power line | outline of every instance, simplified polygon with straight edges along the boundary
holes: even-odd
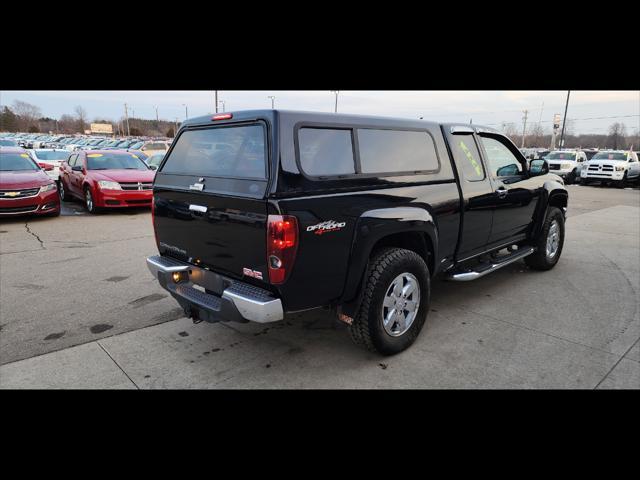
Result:
[[[615,116],[592,117],[578,118],[570,118],[572,117],[567,118],[567,121],[586,121],[591,120],[612,119],[625,118],[636,117],[640,117],[640,115],[619,115]],[[501,122],[497,123],[493,123],[483,124],[487,126],[500,125],[506,122]],[[539,123],[552,123],[554,120],[543,120]]]

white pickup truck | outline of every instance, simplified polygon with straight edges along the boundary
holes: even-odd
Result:
[[[583,151],[569,150],[558,150],[550,153],[545,157],[544,157],[548,164],[550,173],[553,173],[563,178],[566,184],[575,183],[580,177],[583,170],[583,166],[587,160],[587,156]]]
[[[581,184],[588,184],[594,181],[602,182],[602,184],[613,184],[620,187],[624,187],[629,181],[638,181],[640,178],[640,164],[638,160],[638,155],[633,151],[601,151],[592,157],[592,159],[585,163],[580,175]]]

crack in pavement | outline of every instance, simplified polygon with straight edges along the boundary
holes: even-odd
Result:
[[[140,388],[134,381],[112,356],[104,346],[98,341],[96,341],[97,345],[101,348],[114,363],[131,382],[135,387],[136,389],[140,390]]]
[[[25,227],[27,232],[34,237],[35,237],[40,244],[41,248],[42,249],[46,250],[46,248],[43,241],[42,240],[36,233],[31,231],[29,227],[29,222],[25,222]]]
[[[627,355],[635,346],[637,344],[640,342],[640,336],[624,353],[615,363],[599,382],[596,385],[593,389],[594,390],[598,389],[603,382],[605,381],[618,365]]]

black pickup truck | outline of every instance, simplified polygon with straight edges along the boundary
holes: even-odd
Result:
[[[473,280],[522,258],[532,269],[552,269],[562,252],[568,195],[561,178],[549,173],[545,160],[527,161],[509,139],[493,129],[472,125],[435,123],[419,120],[275,110],[260,110],[219,114],[186,120],[157,171],[154,184],[153,224],[159,255],[147,258],[148,267],[194,321],[233,321],[276,322],[287,314],[328,306],[348,325],[355,342],[383,354],[394,354],[410,346],[423,327],[429,308],[431,279],[438,274],[456,282]]]

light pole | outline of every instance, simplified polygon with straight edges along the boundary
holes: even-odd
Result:
[[[218,113],[218,92],[219,91],[215,90],[215,100],[214,102],[215,112]]]
[[[335,90],[337,91],[330,91],[335,94],[335,107],[334,112],[337,113],[338,105],[338,97],[339,91]]]
[[[566,120],[567,113],[570,94],[570,90],[568,90],[565,108],[564,116],[561,133],[560,144],[560,148],[564,148],[564,136]]]
[[[181,105],[185,107],[185,119],[188,119],[188,108],[186,104],[183,104]]]
[[[525,109],[523,112],[524,115],[523,120],[523,130],[522,137],[521,148],[524,148],[525,143],[526,127],[527,120],[529,111]]]
[[[124,106],[125,110],[125,116],[127,128],[127,136],[130,136],[130,131],[128,114],[127,105],[125,102]]]
[[[274,106],[275,96],[268,96],[269,99],[271,99],[271,108],[274,109]]]
[[[223,100],[221,100],[218,102],[222,104],[222,112],[225,112],[225,101]]]
[[[159,106],[154,106],[156,113],[156,122],[159,123],[158,107]]]

